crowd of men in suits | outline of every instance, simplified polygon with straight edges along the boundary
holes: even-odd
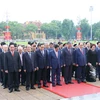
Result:
[[[30,42],[29,41],[27,46],[19,45],[18,46],[14,43],[12,41],[9,45],[9,46],[4,42],[1,43],[0,52],[0,80],[4,89],[7,88],[9,89],[9,93],[10,93],[14,91],[20,92],[19,87],[20,84],[24,86],[25,86],[27,91],[30,89],[36,89],[35,86],[36,83],[38,86],[38,88],[41,88],[41,86],[46,87],[48,87],[47,83],[51,83],[53,87],[57,86],[55,85],[62,86],[60,76],[61,78],[61,74],[64,78],[64,81],[66,85],[70,84],[74,84],[72,81],[72,76],[75,75],[75,78],[79,84],[82,82],[86,83],[86,67],[93,65],[95,68],[96,66],[96,72],[99,79],[100,81],[100,42],[97,43],[97,45],[93,44],[92,44],[89,42],[84,43],[80,42],[79,44],[73,44],[70,42],[65,43],[63,44],[62,42],[58,42],[58,44],[52,43],[42,43]],[[43,82],[43,86],[42,84]]]

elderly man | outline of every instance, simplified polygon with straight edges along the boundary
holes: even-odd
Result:
[[[24,72],[26,72],[26,88],[27,92],[30,88],[33,89],[37,89],[34,87],[34,71],[36,71],[35,58],[34,52],[31,52],[31,45],[27,45],[27,52],[23,54],[23,62],[24,68]],[[31,86],[31,87],[30,87],[30,86]]]
[[[21,60],[21,72],[19,72],[19,83],[20,83],[20,80],[21,80],[21,85],[25,86],[25,80],[26,80],[26,73],[24,72],[24,68],[23,68],[23,54],[25,53],[23,52],[23,47],[22,46],[18,46],[18,51],[20,56],[20,60]],[[21,78],[21,79],[20,79]]]

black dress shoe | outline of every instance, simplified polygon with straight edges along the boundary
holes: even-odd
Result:
[[[57,85],[53,84],[51,85],[54,87]]]
[[[41,88],[41,85],[38,85],[38,88]]]
[[[72,82],[67,82],[70,84],[75,84]]]
[[[49,83],[53,83],[51,81],[47,81]]]
[[[78,80],[79,81],[77,81],[79,85],[80,83],[82,82]]]
[[[31,87],[31,89],[37,89],[35,87]]]
[[[86,81],[83,81],[81,82],[86,83]]]
[[[6,89],[5,85],[3,88],[4,89]]]
[[[67,85],[70,83],[66,82],[64,83]]]
[[[20,92],[20,90],[19,89],[15,89],[15,91]]]
[[[29,89],[29,87],[26,87],[27,92]]]
[[[49,87],[47,85],[43,85],[43,87]]]
[[[61,86],[63,85],[59,83],[58,85],[58,82],[56,85]]]
[[[11,89],[10,88],[9,93],[13,92],[13,89]]]

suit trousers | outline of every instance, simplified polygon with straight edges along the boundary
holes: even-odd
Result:
[[[50,68],[48,68],[47,71],[47,82],[50,82]]]
[[[39,68],[39,70],[37,72],[37,77],[38,85],[41,85],[41,77],[42,75],[43,85],[46,85],[47,81],[47,69],[45,68],[41,69],[43,68]]]
[[[24,84],[26,80],[26,73],[24,71],[23,66],[21,66],[21,72],[19,72],[19,84],[21,81],[21,84]]]
[[[56,82],[56,83],[60,84],[60,68],[55,68],[57,69],[52,68],[52,84],[55,85],[55,80]],[[56,79],[55,77],[56,75]]]
[[[34,71],[30,72],[26,72],[26,88],[31,86],[32,88],[34,85]]]
[[[4,87],[7,87],[8,85],[8,73],[3,72],[3,83]]]
[[[8,81],[9,85],[9,89],[11,89],[15,88],[15,89],[19,88],[19,76],[18,78],[19,74],[18,76],[19,72],[8,72],[8,79],[9,83]]]
[[[72,65],[68,65],[70,66],[65,66],[64,69],[64,77],[65,83],[70,82],[71,82],[72,72]]]
[[[96,66],[98,67],[98,77],[100,81],[100,65]]]
[[[85,79],[86,67],[87,66],[78,66],[77,69],[77,80],[80,81],[84,81]]]

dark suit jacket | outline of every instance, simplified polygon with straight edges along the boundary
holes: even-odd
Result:
[[[62,51],[63,63],[64,64],[67,66],[71,65],[73,62],[73,52],[72,48],[70,53],[67,48],[67,47],[63,48]]]
[[[6,53],[2,52],[0,54],[0,69],[4,70],[5,62],[5,54]]]
[[[35,66],[36,68],[35,61],[35,56],[33,52],[31,52],[31,59],[30,57],[28,53],[29,52],[27,52],[23,54],[23,62],[24,70],[26,70],[26,72],[30,72],[34,71]]]
[[[18,52],[14,52],[14,56],[13,57],[10,51],[6,53],[5,56],[5,64],[4,69],[7,70],[9,71],[7,72],[15,72],[13,71],[18,72],[19,70],[20,68],[21,70],[21,62],[20,57]]]
[[[50,67],[52,67],[54,69],[58,68],[56,67],[60,68],[62,64],[61,61],[62,60],[61,57],[61,53],[62,52],[58,51],[58,59],[57,57],[54,50],[52,50],[49,55],[50,59],[49,58],[50,63]]]
[[[99,64],[100,62],[100,50],[98,50],[97,53],[97,58]]]
[[[98,62],[97,51],[95,50],[96,51],[89,50],[87,55],[87,59],[88,61],[86,62],[91,63],[95,68],[96,66],[96,62]]]
[[[83,51],[83,55],[79,48],[77,50],[76,48],[75,55],[75,64],[78,64],[79,66],[83,66],[87,64],[86,57],[86,53],[84,48]]]
[[[44,57],[42,54],[40,50],[38,49],[36,52],[36,66],[42,69],[44,68],[48,68],[46,67],[49,66],[48,61],[48,55],[47,50],[44,50]]]

